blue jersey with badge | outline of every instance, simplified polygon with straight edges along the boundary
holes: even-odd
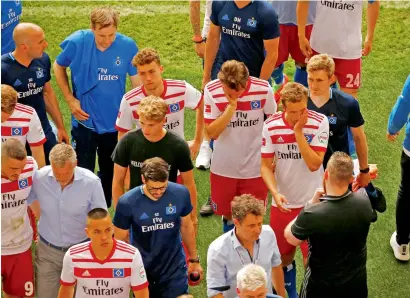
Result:
[[[234,1],[212,1],[212,12],[210,18],[214,25],[221,27],[221,40],[219,52],[223,61],[231,60],[233,59],[239,61],[244,62],[248,69],[251,76],[259,77],[263,62],[265,58],[265,54],[263,41],[280,37],[280,32],[277,14],[270,3],[262,1],[253,1],[240,10],[236,5]]]
[[[45,103],[43,95],[44,91],[44,85],[51,80],[50,68],[51,70],[51,62],[48,54],[44,53],[41,58],[32,60],[31,64],[27,67],[17,62],[12,53],[1,55],[1,80],[2,84],[6,84],[12,86],[18,93],[18,101],[19,103],[33,107],[36,111],[41,122],[45,135],[52,130],[47,116]]]
[[[7,1],[1,0],[1,24],[2,22],[1,29],[1,54],[5,54],[14,50],[15,48],[15,44],[12,35],[14,28],[16,27],[20,20],[22,12],[22,0]]]
[[[115,226],[121,229],[128,230],[132,226],[133,240],[132,245],[138,248],[141,254],[150,284],[153,281],[162,282],[173,276],[186,273],[185,255],[183,251],[180,234],[181,218],[189,215],[192,209],[189,192],[185,186],[168,181],[168,186],[162,197],[156,201],[150,199],[143,192],[142,186],[136,187],[123,195],[118,202],[113,222]]]
[[[125,92],[127,72],[131,76],[138,74],[136,68],[132,65],[131,61],[138,51],[136,43],[131,38],[116,32],[116,38],[109,48],[104,51],[96,50],[97,60],[97,65],[92,65],[95,69],[95,75],[98,76],[98,83],[89,93],[86,100],[82,101],[81,94],[76,93],[77,87],[72,79],[74,97],[79,99],[83,110],[90,115],[89,119],[83,124],[100,134],[111,132],[116,132],[115,124],[122,98]],[[59,45],[63,50],[58,56],[56,60],[59,65],[65,67],[69,67],[76,55],[80,55],[89,51],[82,48],[78,50],[77,45],[82,44],[82,40],[73,40],[81,38],[86,39],[94,36],[91,30],[81,30],[85,35],[80,35],[75,32]],[[72,116],[72,125],[76,127],[80,124]],[[96,47],[95,41],[91,46]]]

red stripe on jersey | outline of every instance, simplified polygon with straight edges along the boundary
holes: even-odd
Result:
[[[85,249],[89,249],[90,243],[85,243],[81,245],[80,245],[77,247],[70,250],[70,254],[72,255],[78,253],[78,251]]]
[[[318,129],[319,127],[320,126],[310,125],[305,125],[303,128]]]
[[[211,113],[211,105],[206,104],[205,107],[205,113]]]
[[[310,110],[308,110],[308,115],[310,115],[318,117],[319,119],[323,119],[324,117],[324,115],[314,111]]]
[[[118,131],[123,132],[128,132],[129,130],[123,128],[118,126],[119,125],[115,125],[115,129]]]
[[[272,127],[268,127],[268,131],[283,129],[290,129],[290,130],[292,129],[288,126],[270,126]]]
[[[93,278],[91,279],[100,278],[123,278],[131,276],[131,268],[82,268],[74,267],[74,275],[78,278]]]
[[[242,98],[243,97],[255,95],[264,95],[268,94],[268,91],[251,91],[253,92],[249,92],[245,94],[242,94],[240,97]]]
[[[10,118],[6,121],[10,121],[25,122],[29,122],[32,120],[29,118]]]
[[[209,88],[208,91],[211,92],[216,91],[214,90],[222,89],[222,90],[219,91],[223,92],[222,86],[223,85],[219,85],[212,88]]]
[[[30,114],[30,115],[33,114],[34,109],[28,106],[22,105],[23,104],[18,104],[15,106],[15,110],[16,110]]]
[[[319,117],[308,115],[308,118],[314,120],[318,122],[321,122],[323,120],[318,118]]]
[[[244,111],[259,110],[263,109],[266,102],[266,99],[261,99],[263,100],[247,101],[241,101],[237,102],[237,111]],[[226,102],[224,103],[215,103],[218,108],[220,111],[224,111],[229,103],[230,102]]]
[[[148,287],[149,285],[148,281],[146,281],[146,282],[140,285],[136,286],[131,286],[132,291],[138,291]]]
[[[163,98],[164,100],[176,97],[182,96],[186,93],[184,92],[180,92],[178,93],[172,94],[164,96]]]
[[[325,152],[327,151],[327,147],[314,146],[310,146],[314,151]]]
[[[198,109],[200,105],[201,105],[204,100],[204,96],[202,94],[201,97],[197,105],[194,109],[194,110]]]
[[[207,87],[208,87],[208,91],[211,87],[212,88],[218,85],[222,85],[222,82],[219,80],[214,81],[216,82],[210,83],[209,83]]]
[[[165,82],[166,80],[167,84],[169,83],[173,84],[171,83],[177,83],[186,85],[185,84],[185,82],[180,80],[166,79]]]
[[[261,153],[261,157],[264,158],[273,158],[275,155],[275,153]]]
[[[2,189],[1,190],[2,193],[6,193],[21,190],[27,188],[31,186],[32,186],[32,176],[25,178],[10,182],[2,183],[1,186]]]
[[[130,263],[134,260],[130,259],[111,259],[107,260],[103,263],[116,262],[125,262]],[[96,260],[94,259],[72,259],[73,262],[88,263],[96,263]]]
[[[46,137],[44,137],[41,141],[34,143],[29,143],[29,145],[30,147],[34,147],[42,145],[47,141]]]
[[[34,160],[32,157],[29,159],[27,159],[26,165],[29,164],[34,164]]]
[[[29,129],[30,128],[26,126],[22,127],[15,126],[11,127],[7,126],[2,126],[1,129],[1,135],[4,136],[9,137],[16,136],[16,137],[20,136],[24,136],[28,133]],[[20,131],[21,128],[21,133]]]
[[[21,174],[29,172],[34,170],[34,168],[32,167],[25,169],[22,170]]]
[[[168,109],[167,114],[175,113],[180,111],[184,109],[184,106],[185,102],[186,101],[182,100],[181,101],[174,103],[168,105]]]
[[[254,85],[266,87],[268,87],[268,84],[263,82],[259,82],[251,80],[251,84]]]
[[[264,80],[254,77],[250,77],[250,79],[252,83],[255,82],[263,83],[267,85],[268,83],[268,81]]]
[[[67,282],[62,281],[64,280],[60,280],[60,284],[64,286],[72,286],[76,284],[76,282],[71,282],[73,283]]]
[[[141,87],[139,87],[131,91],[124,95],[124,98],[127,100],[129,100],[136,96],[137,96],[142,93],[142,91]]]
[[[80,250],[76,250],[75,252],[71,252],[70,255],[73,255],[81,253],[86,251],[89,250],[89,247],[86,247]]]
[[[223,94],[218,94],[212,95],[213,98],[217,98],[226,97],[225,94],[221,93]]]
[[[279,114],[274,114],[270,116],[265,122],[265,124],[268,124],[274,121],[278,120],[282,118],[282,115],[281,114],[277,115]]]
[[[296,138],[294,134],[279,134],[275,135],[272,135],[271,138],[271,142],[274,144],[281,144],[292,143],[296,143]]]
[[[209,119],[205,118],[204,121],[205,123],[209,124],[213,122],[214,121],[216,120],[214,119]]]
[[[134,255],[136,251],[134,251],[128,248],[121,247],[117,247],[117,250],[119,250],[123,252],[129,253],[133,255]]]
[[[128,104],[132,107],[133,106],[135,106],[140,104],[140,101],[136,101]]]
[[[131,250],[131,252],[132,250],[134,254],[137,250],[136,248],[130,245],[124,244],[126,243],[121,243],[117,242],[117,247]]]
[[[167,85],[169,87],[179,87],[184,88],[186,87],[185,83],[181,82],[169,82],[168,80]]]
[[[139,117],[139,116],[136,110],[132,111],[132,114],[135,120],[136,118],[138,121]]]

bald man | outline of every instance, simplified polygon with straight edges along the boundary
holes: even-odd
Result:
[[[16,47],[14,51],[1,56],[1,83],[12,86],[18,93],[18,102],[33,107],[37,112],[47,140],[44,144],[44,151],[46,160],[46,164],[49,164],[48,154],[57,141],[47,117],[47,113],[49,114],[56,125],[58,141],[69,143],[69,138],[64,127],[63,121],[56,96],[50,83],[51,77],[51,62],[49,56],[44,52],[48,45],[43,29],[36,24],[28,23],[19,23],[13,31],[13,37]],[[14,132],[16,136],[23,134],[22,130],[17,130]],[[31,156],[31,153],[28,146],[27,150]]]

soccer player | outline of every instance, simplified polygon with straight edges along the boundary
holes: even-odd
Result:
[[[297,298],[296,285],[296,265],[294,261],[295,247],[287,242],[283,235],[286,225],[295,218],[310,199],[316,188],[321,187],[322,183],[323,171],[322,163],[327,147],[329,136],[329,126],[327,117],[321,114],[307,109],[308,91],[303,85],[296,83],[287,83],[281,92],[281,99],[284,111],[275,114],[265,121],[263,128],[261,171],[262,177],[273,197],[270,218],[270,224],[276,235],[279,248],[282,257],[282,261],[285,277],[285,286],[290,298]],[[301,247],[305,263],[307,255],[307,244],[303,243]]]
[[[193,209],[190,200],[190,194],[186,187],[169,181],[169,169],[170,165],[160,158],[156,157],[147,160],[142,163],[141,172],[142,185],[132,189],[124,195],[118,201],[114,218],[115,236],[118,240],[125,240],[128,236],[129,230],[132,226],[132,245],[138,248],[141,253],[147,274],[149,285],[150,297],[161,298],[174,298],[188,293],[188,278],[187,273],[198,272],[202,276],[202,270],[196,248],[194,227],[190,215]],[[181,243],[181,238],[187,247],[190,257],[188,271]]]
[[[30,192],[34,173],[37,169],[37,165],[33,157],[28,156],[24,147],[18,139],[8,139],[1,144],[1,185],[2,201],[1,205],[2,209],[1,216],[1,268],[2,286],[4,294],[6,298],[17,297],[34,297],[34,277],[31,246],[33,232],[31,228],[27,211],[27,198]]]
[[[136,68],[130,63],[138,50],[136,43],[130,38],[117,32],[119,21],[119,13],[110,8],[95,8],[91,13],[91,30],[79,30],[67,37],[60,45],[62,49],[54,64],[54,69],[57,82],[72,113],[72,130],[73,146],[76,150],[78,158],[78,165],[94,172],[96,156],[98,152],[99,173],[102,183],[107,206],[111,207],[112,180],[113,176],[113,166],[111,155],[117,142],[117,133],[115,127],[115,120],[118,114],[121,99],[125,92],[126,76],[129,75],[133,87],[139,86],[139,81]],[[72,79],[72,92],[70,89],[67,74],[67,67],[70,67]]]
[[[2,84],[1,87],[1,132],[2,142],[10,138],[16,138],[25,146],[26,142],[29,144],[33,157],[36,161],[39,168],[43,167],[45,164],[45,159],[43,145],[46,141],[41,124],[36,112],[32,107],[17,103],[18,93],[10,86]]]
[[[297,6],[297,16],[299,43],[302,53],[308,58],[315,54],[322,53],[326,53],[334,59],[335,63],[335,75],[340,86],[341,90],[357,98],[358,90],[361,84],[361,72],[362,56],[366,56],[371,53],[375,30],[380,8],[380,2],[377,0],[368,0],[367,17],[367,34],[362,50],[362,11],[365,1],[316,1],[316,17],[309,42],[305,27],[307,23],[307,19],[309,7],[309,1],[299,0]]]
[[[49,164],[48,155],[52,148],[57,142],[56,137],[52,130],[47,114],[48,113],[57,127],[58,132],[57,134],[58,142],[69,143],[69,138],[65,129],[57,98],[51,85],[51,62],[49,56],[44,52],[48,45],[44,32],[39,26],[31,23],[21,23],[13,30],[13,39],[16,45],[16,49],[12,52],[2,55],[1,60],[1,83],[12,86],[18,93],[18,102],[25,105],[31,106],[37,113],[46,137],[47,141],[43,144],[46,164]],[[30,148],[26,147],[30,156]]]
[[[235,196],[247,193],[254,195],[258,199],[266,201],[267,189],[260,175],[260,161],[258,154],[261,143],[260,135],[262,131],[264,117],[275,113],[277,107],[273,97],[272,89],[267,81],[250,76],[247,68],[244,63],[232,60],[224,63],[218,75],[218,79],[210,82],[206,86],[204,91],[205,109],[205,125],[208,135],[215,140],[210,173],[212,204],[215,214],[223,216],[224,232],[231,230],[234,226],[231,220],[231,211],[230,204]]]
[[[140,252],[134,247],[124,242],[114,239],[113,235],[114,229],[110,215],[107,210],[100,208],[96,208],[89,211],[87,218],[86,233],[90,241],[73,246],[67,251],[64,257],[63,269],[61,275],[61,286],[59,291],[58,298],[76,298],[97,297],[128,298],[131,289],[135,298],[149,298],[148,284],[146,274]]]
[[[300,296],[308,298],[325,297],[339,298],[350,297],[364,298],[368,297],[366,266],[367,252],[366,243],[370,226],[374,216],[372,207],[366,195],[349,191],[349,185],[353,179],[353,163],[350,156],[342,152],[335,152],[331,157],[324,175],[323,188],[315,191],[312,200],[300,213],[295,220],[288,224],[285,230],[285,238],[291,245],[298,246],[305,240],[309,240],[309,260],[302,285]]]
[[[15,49],[15,45],[14,41],[12,37],[14,28],[18,25],[22,14],[22,0],[9,1],[1,0],[1,25],[2,23],[1,30],[1,54],[9,53]]]
[[[160,57],[157,51],[149,48],[145,48],[138,52],[131,63],[137,68],[142,85],[128,92],[123,96],[115,126],[118,131],[118,138],[120,138],[135,125],[140,128],[138,113],[137,112],[140,101],[144,98],[150,95],[162,98],[166,102],[169,107],[166,118],[165,128],[184,138],[184,115],[185,107],[196,111],[196,128],[194,140],[189,142],[191,152],[191,156],[195,157],[199,150],[201,144],[203,131],[204,127],[202,94],[187,82],[179,80],[162,79],[162,74],[164,69],[160,61]]]
[[[387,137],[389,141],[395,141],[402,127],[406,124],[406,135],[403,144],[403,149],[401,157],[401,181],[397,197],[396,210],[396,231],[391,235],[390,244],[396,258],[401,261],[409,261],[410,259],[410,207],[410,137],[409,128],[410,126],[408,118],[410,111],[410,75],[409,75],[404,85],[403,89],[394,106],[389,117]]]
[[[226,61],[231,60],[235,60],[243,62],[248,68],[251,76],[265,80],[269,79],[275,66],[278,54],[279,34],[280,36],[278,18],[271,4],[264,1],[242,1],[236,0],[232,1],[212,1],[211,20],[206,46],[202,90],[210,80],[216,79],[216,77],[212,77],[211,70],[219,48],[218,56],[221,58],[221,64]],[[219,65],[218,70],[223,65]]]

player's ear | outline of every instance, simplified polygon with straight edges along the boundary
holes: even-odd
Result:
[[[164,71],[164,68],[161,64],[159,67],[161,75]]]
[[[334,75],[330,76],[329,80],[330,86],[334,84],[335,82],[336,84],[337,79],[335,75],[333,74]]]
[[[146,182],[145,179],[143,175],[141,175],[141,179],[143,184],[147,183]]]
[[[87,227],[85,228],[85,232],[88,238],[90,239],[89,231]]]
[[[355,178],[352,174],[352,177],[350,179],[349,184],[352,184]]]

